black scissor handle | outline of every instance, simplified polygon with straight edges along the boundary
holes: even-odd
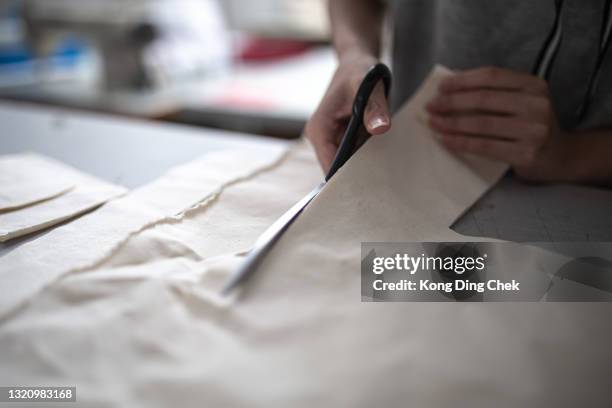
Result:
[[[363,118],[367,104],[372,93],[379,80],[382,80],[385,88],[385,95],[388,96],[390,91],[392,75],[388,67],[382,63],[378,63],[371,68],[365,76],[358,89],[353,105],[351,118],[342,139],[334,160],[325,178],[326,182],[346,163],[356,150],[359,136],[359,132],[363,124]]]

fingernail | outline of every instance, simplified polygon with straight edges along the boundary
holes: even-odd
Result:
[[[385,127],[389,125],[389,121],[387,117],[383,115],[378,115],[371,119],[370,123],[370,127],[373,129],[377,129],[383,127]]]

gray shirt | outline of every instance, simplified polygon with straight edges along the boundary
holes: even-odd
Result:
[[[394,110],[409,98],[434,64],[439,63],[456,70],[487,66],[497,66],[531,73],[541,47],[554,23],[555,7],[553,0],[393,0],[391,4],[394,26],[393,63],[394,81],[392,99]],[[566,128],[612,128],[612,50],[607,53],[601,69],[600,78],[589,109],[583,121],[576,126],[574,122],[575,114],[584,98],[591,73],[594,68],[600,43],[600,34],[605,0],[565,0],[562,16],[563,34],[557,56],[552,67],[549,82],[551,97],[561,124]]]

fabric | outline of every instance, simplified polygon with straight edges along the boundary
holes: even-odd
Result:
[[[609,306],[588,304],[548,304],[360,303],[359,249],[361,240],[410,240],[463,239],[447,227],[506,171],[503,165],[473,158],[455,158],[439,146],[430,131],[416,119],[444,71],[438,71],[418,96],[394,116],[394,129],[386,136],[371,139],[337,174],[288,231],[238,297],[220,297],[219,290],[243,259],[238,255],[282,208],[268,205],[278,196],[288,207],[313,187],[294,176],[303,172],[317,182],[320,176],[314,156],[297,147],[279,162],[222,189],[208,205],[194,207],[169,223],[153,222],[128,235],[113,251],[98,250],[95,263],[66,258],[64,262],[79,266],[0,323],[0,383],[77,385],[77,406],[186,407],[215,406],[231,407],[394,406],[476,407],[609,406],[608,381],[612,373],[610,339]],[[150,198],[167,196],[168,183],[150,190]],[[224,220],[233,227],[247,226],[245,236],[225,227]],[[265,195],[253,185],[266,184]]]
[[[16,209],[64,194],[75,186],[74,182],[71,178],[72,171],[60,162],[32,153],[0,156],[0,213]]]
[[[270,146],[258,150],[219,152],[176,168],[155,182],[134,191],[128,195],[110,202],[99,210],[54,230],[35,240],[23,244],[0,258],[0,317],[18,308],[49,284],[71,271],[91,267],[113,253],[130,235],[157,223],[174,222],[182,217],[184,212],[192,207],[203,208],[215,201],[219,193],[227,186],[258,174],[261,169],[275,164],[281,159],[285,150],[284,146]]]
[[[294,204],[322,180],[324,176],[312,154],[310,148],[304,142],[293,146],[279,166],[264,172],[246,182],[239,183],[224,191],[212,205],[186,212],[180,222],[172,223],[163,223],[144,230],[130,239],[110,257],[98,265],[99,268],[115,267],[138,264],[145,264],[155,259],[180,256],[201,260],[220,256],[246,253],[260,234]]]
[[[4,209],[0,211],[0,243],[34,232],[50,227],[94,209],[104,203],[125,193],[127,189],[100,180],[52,159],[34,154],[10,155],[0,159],[0,171],[7,171],[0,174],[0,205],[4,204]]]
[[[78,180],[74,180],[79,184],[74,189],[64,194],[46,201],[14,211],[4,213],[0,213],[0,242],[5,242],[55,225],[85,213],[126,192],[124,188],[104,182],[89,176],[81,175]]]
[[[394,78],[393,105],[396,109],[409,99],[435,63],[440,63],[454,70],[459,70],[487,66],[496,66],[531,73],[540,49],[553,25],[555,16],[555,2],[551,0],[542,1],[520,0],[516,1],[494,0],[464,1],[443,0],[421,1],[391,0],[391,13],[394,26],[393,65]],[[563,35],[559,51],[553,65],[549,82],[552,100],[563,127],[574,127],[573,120],[587,90],[589,77],[594,69],[600,43],[600,34],[605,0],[584,1],[580,0],[565,0],[562,17]],[[610,67],[612,52],[607,52],[590,110],[578,128],[603,128],[612,126],[612,95],[608,90],[612,88],[612,77]]]

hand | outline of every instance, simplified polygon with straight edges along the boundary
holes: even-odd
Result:
[[[448,78],[441,83],[438,96],[428,104],[427,109],[430,114],[430,126],[442,134],[442,141],[448,149],[459,152],[471,153],[508,163],[519,177],[533,181],[559,181],[569,178],[565,173],[564,163],[568,156],[567,139],[559,125],[553,109],[546,82],[538,77],[506,69],[488,67],[464,71]]]
[[[370,68],[378,61],[374,58],[362,54],[352,57],[344,58],[340,63],[327,91],[318,108],[306,125],[305,134],[314,147],[318,159],[324,171],[328,171],[335,156],[341,139],[350,119],[353,101],[360,83]],[[364,124],[369,134],[376,135],[382,134],[388,131],[391,125],[391,118],[384,90],[384,86],[381,81],[375,88],[371,96],[364,115]]]

